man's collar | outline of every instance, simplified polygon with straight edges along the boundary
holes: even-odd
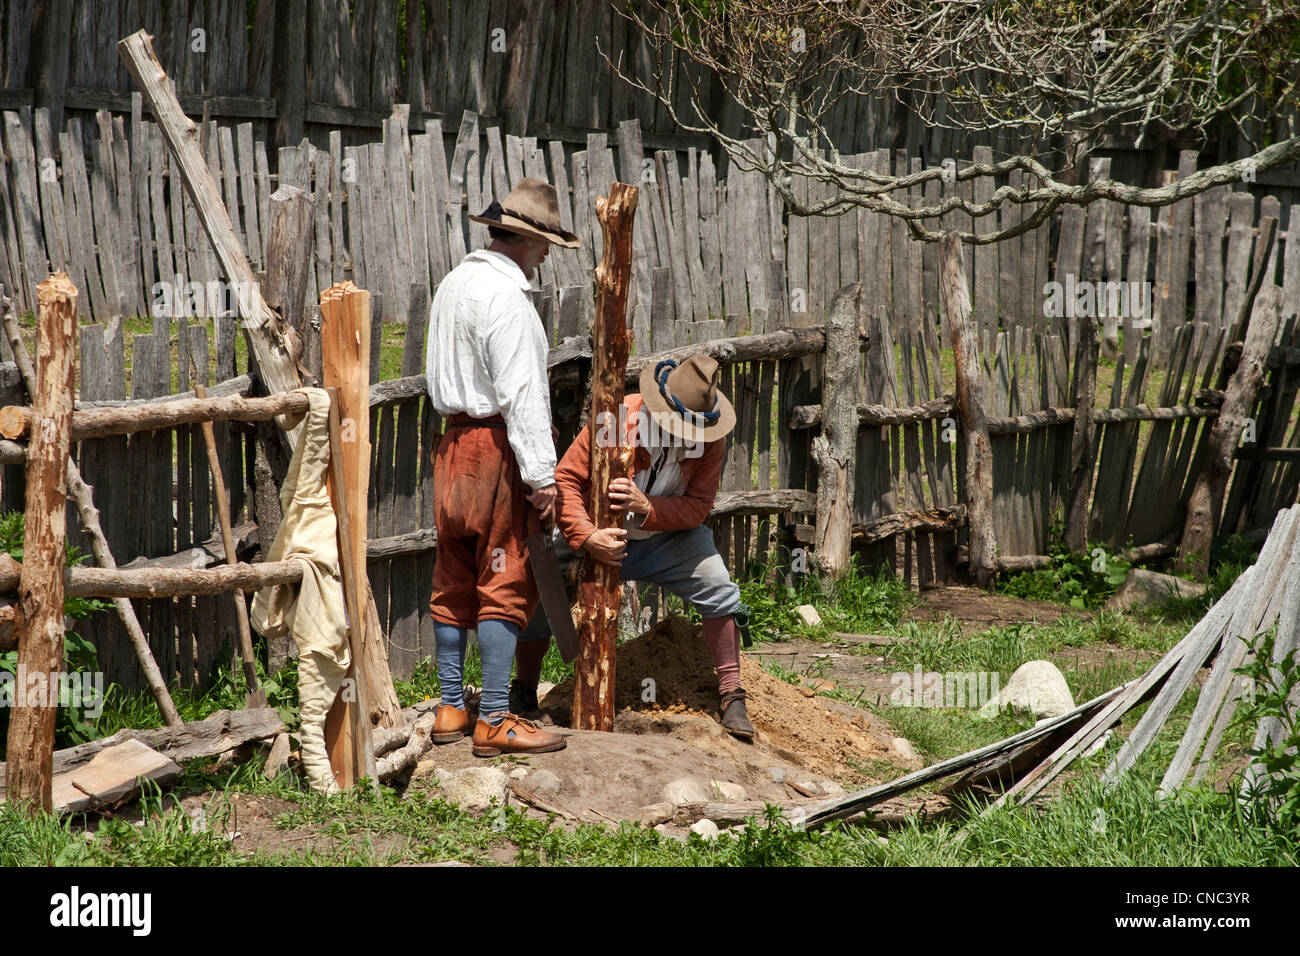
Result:
[[[485,262],[508,278],[517,283],[522,290],[530,291],[532,286],[516,262],[502,253],[486,249],[480,249],[467,254],[464,261]]]

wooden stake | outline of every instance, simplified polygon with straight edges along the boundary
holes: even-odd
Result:
[[[369,428],[369,391],[371,294],[346,281],[328,288],[321,296],[322,385],[338,390],[343,475],[347,492],[346,510],[351,528],[352,552],[350,558],[355,571],[353,597],[363,614],[353,621],[361,646],[358,680],[365,683],[370,726],[395,727],[405,722],[393,687],[383,635],[378,626],[366,572],[367,508],[370,453]]]
[[[211,422],[205,421],[200,426],[205,444],[213,482],[214,494],[227,565],[236,563],[234,538],[230,521],[227,490]],[[244,592],[236,589],[232,592],[235,602],[240,641],[240,650],[243,668],[248,689],[245,699],[245,707],[252,708],[267,706],[266,692],[260,688],[257,676],[246,602]],[[194,388],[197,399],[206,399],[206,387],[196,382]]]
[[[966,458],[966,502],[969,531],[969,565],[971,577],[979,587],[990,589],[994,581],[996,549],[992,520],[993,483],[991,446],[983,403],[983,387],[975,329],[971,322],[971,304],[963,266],[961,243],[955,232],[948,232],[940,242],[941,260],[940,292],[945,335],[954,351],[956,375],[957,403]]]
[[[165,721],[170,726],[178,726],[182,723],[131,602],[126,598],[113,598],[114,607],[124,627],[145,679]],[[90,540],[92,553],[99,567],[111,570],[116,568],[116,563],[102,529],[99,512],[94,503],[93,490],[83,479],[77,464],[70,455],[67,461],[66,476],[69,494],[75,503],[82,526]],[[36,391],[36,376],[7,296],[4,301],[4,327],[14,358],[29,395],[34,398]]]
[[[1096,385],[1098,346],[1096,338],[1096,319],[1089,314],[1079,318],[1076,354],[1076,402],[1071,444],[1071,467],[1068,484],[1068,502],[1066,543],[1072,550],[1083,551],[1085,547],[1086,527],[1091,492],[1095,450],[1093,419]]]
[[[629,345],[625,316],[632,261],[633,227],[638,198],[638,189],[615,181],[607,198],[597,199],[596,210],[603,236],[603,257],[595,272],[596,316],[593,331],[592,403],[588,426],[591,430],[591,478],[588,511],[598,529],[621,524],[611,511],[608,491],[611,480],[628,475],[633,448],[623,445],[622,428],[615,428],[620,444],[616,447],[602,447],[605,443],[596,441],[599,421],[620,421],[618,410],[623,401]],[[572,723],[574,728],[612,731],[615,699],[615,650],[618,614],[622,595],[619,569],[587,557],[582,560],[579,589],[580,615],[578,623],[579,655],[576,660]]]
[[[337,535],[344,594],[348,615],[348,635],[352,661],[345,676],[342,691],[327,714],[324,734],[332,768],[340,788],[347,789],[363,776],[374,782],[378,781],[368,703],[367,663],[362,646],[362,632],[365,625],[359,593],[358,570],[355,563],[354,536],[348,505],[352,497],[346,474],[349,455],[340,424],[340,392],[332,387],[327,389],[331,399],[329,423],[330,463],[329,479],[330,493],[337,519]]]
[[[816,526],[814,554],[822,573],[834,577],[842,575],[849,567],[852,535],[855,462],[857,452],[859,384],[861,380],[859,369],[858,315],[860,310],[861,286],[857,282],[836,292],[826,324],[826,352],[822,431],[812,442],[812,455],[818,467]]]
[[[52,809],[52,767],[58,686],[63,660],[64,630],[64,576],[66,539],[66,468],[70,447],[70,423],[74,397],[76,314],[77,290],[62,271],[37,286],[38,309],[37,378],[34,406],[38,416],[27,458],[23,569],[19,583],[14,629],[18,637],[17,680],[7,739],[8,768],[7,783],[8,801],[32,811]]]

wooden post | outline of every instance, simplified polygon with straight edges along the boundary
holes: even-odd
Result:
[[[377,782],[368,693],[367,669],[369,665],[363,646],[363,636],[367,623],[359,597],[363,576],[355,562],[355,531],[351,524],[354,495],[346,477],[351,461],[357,456],[344,440],[340,421],[341,393],[333,387],[327,389],[330,396],[329,431],[330,457],[329,488],[337,520],[337,538],[348,623],[349,646],[352,659],[340,694],[327,714],[324,735],[331,765],[339,788],[347,789],[363,776]]]
[[[841,288],[835,295],[826,323],[825,382],[823,393],[821,433],[812,441],[812,454],[818,468],[816,527],[814,554],[822,574],[838,577],[849,567],[853,517],[860,375],[858,320],[861,301],[861,284],[855,283]]]
[[[245,336],[268,393],[291,391],[300,385],[296,364],[297,356],[281,320],[267,304],[233,228],[232,222],[200,147],[197,127],[184,113],[153,50],[152,38],[143,29],[118,43],[118,52],[142,93],[175,160],[174,170],[180,177],[216,253],[222,272],[234,287]],[[294,429],[290,431],[291,444],[296,435]]]
[[[70,422],[74,399],[76,312],[77,290],[62,271],[38,284],[37,388],[33,398],[39,424],[33,431],[27,458],[23,565],[19,583],[14,626],[18,642],[17,681],[7,740],[7,801],[34,810],[52,810],[52,766],[59,677],[62,670],[64,638],[64,579],[66,536],[66,468],[70,447]]]
[[[113,603],[126,632],[145,679],[165,721],[170,726],[178,726],[182,723],[131,602],[125,598],[114,598]],[[92,552],[98,567],[116,569],[116,563],[102,528],[99,512],[94,503],[93,490],[83,479],[77,462],[70,457],[67,461],[66,477],[69,495],[76,505],[82,526],[90,540]],[[18,369],[30,397],[34,400],[36,393],[36,376],[9,299],[5,296],[3,324]]]
[[[1267,356],[1276,336],[1280,315],[1280,290],[1270,282],[1257,310],[1256,304],[1276,234],[1277,219],[1267,216],[1260,219],[1250,284],[1236,318],[1234,340],[1244,339],[1240,360],[1225,389],[1225,397],[1209,433],[1207,457],[1190,494],[1176,565],[1178,569],[1204,579],[1208,571],[1209,556],[1222,510],[1223,500],[1234,462],[1234,455],[1242,433],[1245,418],[1250,414],[1263,381]]]
[[[323,386],[337,389],[347,496],[346,508],[351,529],[352,551],[351,559],[355,572],[353,597],[366,622],[379,620],[368,608],[373,602],[366,573],[367,507],[371,445],[369,439],[369,393],[371,294],[346,281],[328,288],[321,296],[322,327],[321,331]],[[367,716],[373,726],[395,727],[405,723],[393,685],[382,634],[377,627],[353,621],[362,646],[357,665],[358,682],[366,685]]]
[[[611,481],[628,474],[633,449],[622,444],[624,437],[621,425],[613,428],[620,442],[616,448],[596,440],[602,422],[619,422],[629,348],[625,317],[632,262],[633,225],[638,199],[638,189],[615,181],[607,198],[596,199],[596,210],[603,236],[603,257],[595,272],[596,316],[593,331],[592,405],[587,427],[591,430],[591,482],[587,509],[598,529],[620,524],[610,510],[608,490]],[[612,731],[615,699],[615,648],[622,589],[619,569],[586,557],[582,560],[579,589],[580,615],[578,623],[579,653],[576,662],[572,722],[573,728]]]
[[[1079,317],[1075,370],[1076,404],[1071,443],[1071,466],[1068,485],[1068,502],[1066,543],[1074,551],[1084,551],[1094,460],[1094,431],[1092,418],[1095,400],[1098,347],[1096,332],[1096,320],[1091,314]]]
[[[965,454],[970,575],[978,586],[988,589],[994,584],[996,547],[992,521],[993,490],[991,446],[983,402],[982,374],[975,329],[971,322],[971,304],[963,266],[961,242],[955,232],[947,232],[940,242],[941,260],[940,287],[944,332],[954,352],[958,411]]]

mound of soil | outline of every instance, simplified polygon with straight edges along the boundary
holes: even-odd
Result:
[[[860,766],[872,760],[889,760],[903,769],[911,769],[891,744],[892,734],[887,726],[864,713],[851,717],[828,709],[822,702],[774,676],[749,660],[741,659],[742,681],[748,694],[747,709],[762,746],[794,764],[839,780],[861,779]],[[682,617],[670,616],[643,635],[618,647],[616,654],[616,731],[625,723],[629,732],[639,732],[645,721],[636,718],[655,713],[703,715],[717,722],[719,698],[714,667],[699,627]],[[557,724],[568,726],[574,682],[570,679],[556,686],[541,701],[541,707]]]

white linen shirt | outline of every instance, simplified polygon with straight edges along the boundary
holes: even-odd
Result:
[[[426,351],[427,390],[434,408],[444,416],[461,412],[478,419],[501,414],[524,482],[534,490],[553,484],[556,456],[551,430],[547,363],[548,347],[543,326],[525,291],[532,287],[515,261],[497,251],[479,250],[469,253],[440,283],[431,306]]]

